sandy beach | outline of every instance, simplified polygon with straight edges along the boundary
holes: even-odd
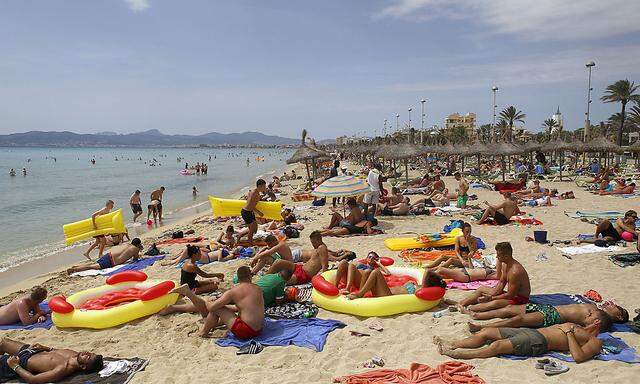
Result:
[[[236,349],[219,347],[211,340],[203,340],[188,335],[201,325],[198,315],[186,314],[148,317],[106,330],[62,329],[0,332],[2,336],[54,346],[98,351],[106,356],[144,358],[149,360],[148,368],[134,376],[133,383],[328,383],[335,377],[368,371],[362,363],[377,355],[386,361],[386,368],[407,368],[413,361],[434,366],[453,359],[440,355],[432,342],[432,337],[458,338],[469,334],[466,324],[470,317],[458,313],[434,319],[431,312],[367,319],[320,310],[317,318],[341,320],[348,326],[331,333],[322,352],[296,347],[269,347],[257,355],[235,356]],[[576,200],[555,201],[552,207],[527,208],[526,212],[543,222],[543,226],[473,226],[474,235],[481,237],[488,246],[483,254],[490,254],[498,241],[510,241],[514,249],[514,257],[526,267],[531,279],[533,293],[583,293],[592,288],[608,299],[613,299],[632,313],[638,302],[634,282],[638,267],[620,268],[607,259],[607,253],[574,256],[566,259],[555,247],[525,241],[525,236],[532,236],[534,229],[547,230],[550,240],[575,238],[578,233],[594,233],[593,225],[570,218],[563,213],[579,210],[624,210],[636,208],[637,200],[597,196],[582,190],[572,182],[542,183],[563,191],[575,191]],[[477,368],[473,372],[489,383],[515,383],[525,376],[530,383],[554,382],[573,383],[601,382],[632,383],[638,371],[637,366],[616,362],[591,361],[578,365],[570,363],[570,371],[552,379],[533,367],[535,360],[516,361],[492,358],[466,361]],[[330,249],[348,248],[363,256],[370,250],[395,259],[398,266],[403,263],[396,252],[388,251],[382,242],[387,238],[416,233],[438,232],[453,219],[467,218],[458,214],[450,217],[420,216],[380,218],[383,235],[324,239]],[[53,294],[68,294],[104,284],[104,277],[73,278],[59,270],[1,289],[3,304],[35,284],[43,284]],[[184,219],[170,227],[165,227],[144,235],[143,241],[146,247],[162,232],[193,228],[196,234],[212,238],[227,224],[192,224],[210,218],[209,214]],[[299,239],[288,240],[291,246],[310,247],[309,232],[327,225],[330,217],[329,207],[298,211],[305,226]],[[246,261],[209,264],[202,268],[209,272],[223,272],[226,278],[220,289],[229,288],[234,270]],[[179,269],[156,264],[144,270],[151,278],[179,280]],[[480,201],[499,202],[500,194],[484,189],[471,189]],[[632,333],[618,333],[614,334],[635,348],[640,348],[640,335]],[[466,295],[467,291],[447,290],[447,297],[458,300]],[[371,331],[366,326],[374,320],[381,322],[384,328],[382,332]],[[288,196],[281,196],[286,205],[307,206],[308,202],[292,203]],[[371,333],[369,337],[350,336],[350,330]],[[174,254],[185,246],[175,245],[163,248]],[[455,189],[455,179],[448,177],[444,180],[449,188]],[[543,252],[549,261],[536,261],[536,256]],[[222,337],[226,331],[216,330],[213,336]]]

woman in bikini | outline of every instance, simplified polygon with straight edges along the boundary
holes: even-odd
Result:
[[[422,281],[418,285],[416,282],[410,281],[401,286],[389,287],[380,268],[372,271],[360,289],[357,293],[352,293],[347,296],[350,299],[355,299],[364,297],[367,292],[371,292],[373,297],[381,297],[393,295],[410,294],[415,294],[415,292],[421,288],[426,287],[438,286],[446,289],[446,284],[442,279],[442,278],[433,272],[428,270],[425,271]]]
[[[455,239],[455,255],[444,255],[439,257],[427,265],[426,268],[430,269],[438,267],[451,267],[449,266],[467,268],[472,267],[470,259],[478,250],[477,238],[471,235],[471,224],[464,222],[461,228],[463,234]]]
[[[189,249],[198,249],[199,251],[196,261],[202,264],[207,264],[213,261],[217,261],[218,259],[217,254],[214,255],[214,251],[211,250],[208,244],[202,243],[196,243],[192,244],[188,244],[184,250],[180,254],[174,258],[166,262],[161,263],[162,266],[166,266],[177,265],[186,260],[192,258],[189,254]],[[221,251],[217,251],[218,253],[222,253]]]
[[[218,282],[224,279],[224,274],[220,273],[208,273],[204,271],[197,266],[197,262],[199,261],[201,251],[199,247],[190,245],[187,245],[187,252],[189,259],[182,265],[181,270],[180,285],[187,284],[192,291],[197,294],[212,292],[218,289]],[[215,278],[220,280],[196,280],[197,275],[208,279]]]
[[[336,287],[341,281],[345,280],[346,283],[345,288],[341,289],[341,294],[349,294],[354,287],[361,288],[367,280],[371,272],[378,269],[385,275],[389,275],[390,273],[388,269],[381,264],[379,255],[375,252],[371,251],[363,262],[350,263],[346,260],[340,261],[336,275]]]

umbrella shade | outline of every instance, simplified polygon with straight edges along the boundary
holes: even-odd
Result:
[[[372,190],[365,180],[347,175],[343,175],[341,176],[337,176],[326,180],[315,189],[311,194],[317,197],[345,197],[358,196],[367,193]]]
[[[518,155],[524,153],[524,149],[511,143],[503,142],[498,145],[496,149],[496,154],[498,154],[506,156]]]
[[[559,138],[552,141],[545,143],[541,148],[544,152],[563,151],[572,148],[576,147],[575,146]]]
[[[579,149],[582,152],[606,152],[621,153],[622,151],[621,147],[618,146],[603,136],[599,136],[581,146]]]
[[[525,144],[523,145],[523,149],[525,152],[526,153],[534,152],[538,150],[542,149],[542,144],[541,144],[534,140],[530,140]]]
[[[326,153],[309,147],[305,145],[301,145],[296,151],[286,162],[288,164],[292,164],[296,163],[303,162],[313,159],[317,159],[323,157],[330,157]]]
[[[423,154],[423,150],[420,148],[412,144],[405,143],[403,144],[396,144],[386,145],[380,148],[376,153],[376,157],[381,157],[387,159],[406,159],[414,157],[418,157]]]
[[[638,140],[635,142],[627,148],[628,151],[636,153],[640,152],[640,140]]]

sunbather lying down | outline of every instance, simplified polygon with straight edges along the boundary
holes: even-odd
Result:
[[[413,294],[419,289],[423,287],[428,287],[435,286],[446,287],[446,284],[439,276],[432,272],[426,271],[423,278],[423,281],[419,284],[410,281],[401,286],[393,287],[389,287],[384,277],[382,267],[371,271],[357,293],[349,293],[347,297],[350,299],[363,298],[368,291],[375,297],[380,297],[404,294]]]

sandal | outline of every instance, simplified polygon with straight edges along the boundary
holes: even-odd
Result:
[[[569,367],[554,361],[549,362],[551,363],[545,365],[544,367],[545,375],[550,376],[561,374],[566,372],[569,371]]]

